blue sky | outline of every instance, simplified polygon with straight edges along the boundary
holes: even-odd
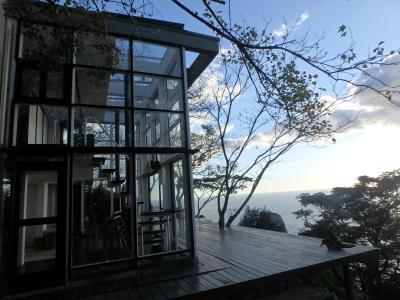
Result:
[[[257,192],[267,192],[314,189],[328,189],[335,186],[351,186],[359,175],[375,176],[385,171],[400,168],[400,143],[398,137],[400,122],[400,108],[389,105],[371,95],[366,95],[363,99],[354,99],[362,104],[354,109],[365,110],[354,128],[345,133],[337,135],[335,144],[320,147],[305,145],[297,146],[277,164],[271,170],[258,188]],[[272,30],[278,30],[283,21],[293,24],[300,15],[307,16],[298,31],[300,33],[305,30],[325,35],[323,47],[333,53],[340,51],[349,41],[339,37],[337,32],[340,25],[345,23],[356,44],[355,48],[360,57],[365,56],[379,41],[384,41],[388,49],[400,49],[400,37],[396,34],[400,24],[398,14],[400,7],[400,1],[390,0],[381,1],[363,0],[295,0],[269,0],[231,0],[232,13],[235,19],[246,19],[249,24],[261,27],[268,21]],[[211,34],[209,30],[166,0],[153,1],[158,10],[155,17],[170,21],[184,23],[187,30]],[[380,75],[396,80],[399,69],[378,70]],[[200,7],[197,0],[182,1],[194,8]]]

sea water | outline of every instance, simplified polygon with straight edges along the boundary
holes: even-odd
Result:
[[[311,193],[322,192],[319,190],[312,191],[296,191],[286,192],[262,193],[254,194],[247,205],[251,208],[264,208],[280,215],[285,223],[288,233],[298,234],[304,226],[304,219],[297,219],[293,212],[298,210],[304,208],[296,198],[300,193]],[[200,214],[217,223],[218,219],[217,202],[214,201],[206,205]],[[230,200],[226,219],[236,210],[239,208],[246,196],[245,194],[241,195],[233,195]],[[318,218],[318,212],[314,210],[311,221]],[[241,213],[232,224],[237,224],[245,209]],[[313,207],[307,207],[311,209]]]

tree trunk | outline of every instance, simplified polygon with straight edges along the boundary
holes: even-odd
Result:
[[[226,226],[227,227],[229,228],[231,224],[234,220],[235,218],[232,216],[231,215],[228,219]]]
[[[219,217],[219,219],[218,224],[220,229],[224,229],[225,225],[225,221],[224,214],[220,214]]]

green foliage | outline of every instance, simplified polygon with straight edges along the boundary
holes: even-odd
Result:
[[[377,297],[384,295],[389,298],[388,294],[400,296],[400,272],[399,268],[400,264],[400,170],[393,171],[384,173],[377,177],[361,176],[353,187],[339,187],[333,188],[330,194],[321,193],[311,194],[302,194],[297,197],[303,206],[316,208],[320,213],[320,218],[316,223],[311,223],[307,220],[311,213],[309,209],[303,209],[294,213],[299,217],[306,217],[305,228],[302,234],[311,236],[324,237],[329,231],[346,241],[374,246],[380,248],[378,270],[373,270],[374,274],[369,273],[369,269],[362,265],[355,265],[353,270],[360,288],[364,292]]]
[[[255,228],[263,229],[282,232],[287,232],[286,227],[282,219],[279,214],[274,213],[270,211],[265,208],[251,208],[247,206],[242,216],[238,225],[241,226]]]

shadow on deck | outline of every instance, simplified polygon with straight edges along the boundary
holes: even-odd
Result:
[[[162,261],[151,267],[121,274],[114,274],[103,278],[90,281],[73,282],[64,287],[59,287],[35,292],[37,299],[51,298],[64,299],[150,299],[155,300],[162,299],[183,298],[198,299],[228,296],[246,292],[277,280],[284,280],[357,261],[372,261],[379,250],[370,247],[360,246],[340,251],[329,250],[325,247],[320,247],[320,239],[256,229],[233,226],[231,229],[219,230],[216,224],[201,221],[197,225],[197,243],[199,259],[198,264],[188,263],[187,258],[180,258],[187,263],[177,263],[171,257],[169,261]],[[22,298],[27,296],[21,294],[14,298]]]

